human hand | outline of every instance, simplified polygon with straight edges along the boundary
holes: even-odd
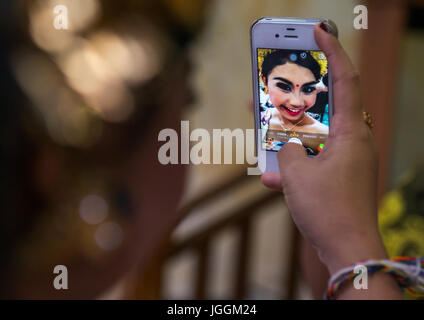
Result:
[[[347,55],[336,38],[322,29],[322,24],[317,24],[314,29],[315,40],[327,57],[333,75],[334,111],[329,134],[324,150],[314,158],[308,158],[302,146],[294,143],[287,143],[278,153],[280,173],[267,172],[261,177],[264,186],[283,191],[287,205],[294,221],[302,234],[308,238],[331,273],[354,263],[371,258],[386,258],[386,253],[378,232],[377,215],[377,171],[378,165],[376,148],[370,131],[363,119],[358,75]]]

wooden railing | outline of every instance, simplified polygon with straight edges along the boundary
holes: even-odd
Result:
[[[273,191],[268,191],[258,196],[246,201],[240,206],[230,212],[225,212],[224,217],[180,241],[170,242],[161,258],[152,265],[150,269],[138,278],[136,286],[129,298],[142,299],[155,299],[163,297],[161,290],[162,286],[164,267],[169,260],[185,252],[194,252],[198,257],[195,275],[194,299],[207,299],[207,287],[210,263],[210,250],[219,233],[232,229],[239,233],[237,248],[237,253],[234,258],[235,275],[232,285],[231,299],[244,299],[248,297],[248,288],[249,260],[252,250],[252,231],[254,227],[252,221],[260,214],[268,214],[260,209],[277,200],[281,201],[282,197],[281,193]],[[296,264],[298,248],[298,231],[290,221],[290,243],[282,243],[281,245],[289,246],[289,255],[284,257],[283,263],[286,267],[287,273],[282,277],[281,288],[282,296],[276,298],[289,299],[294,299],[296,294],[297,274]],[[184,215],[188,215],[197,208],[213,203],[219,197],[226,193],[234,191],[254,179],[259,179],[255,176],[247,176],[245,172],[228,180],[199,196],[181,209]]]

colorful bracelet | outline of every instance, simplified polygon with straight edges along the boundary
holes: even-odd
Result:
[[[356,266],[363,266],[367,268],[367,274],[370,275],[377,272],[382,272],[392,275],[403,291],[406,290],[414,296],[418,298],[424,297],[424,257],[396,257],[391,260],[370,260],[342,269],[334,274],[330,279],[328,283],[328,290],[325,295],[325,299],[330,300],[335,299],[335,295],[346,282],[352,281],[361,274],[354,271]]]

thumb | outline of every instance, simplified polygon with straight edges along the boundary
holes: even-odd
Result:
[[[324,30],[324,28],[328,28],[322,22],[314,26],[314,34],[316,42],[324,53],[328,60],[329,66],[331,70],[334,96],[334,115],[343,119],[343,123],[345,124],[357,121],[362,121],[362,108],[360,96],[359,81],[359,75],[337,38]]]
[[[296,138],[291,138],[279,151],[277,156],[278,160],[281,177],[284,178],[288,173],[293,171],[293,167],[298,165],[302,166],[304,164],[309,160],[310,160],[307,156],[306,151],[302,144],[300,140]]]

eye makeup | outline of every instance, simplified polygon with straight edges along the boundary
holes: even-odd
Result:
[[[292,88],[290,85],[283,82],[278,82],[276,85],[276,86],[284,91],[291,92]]]
[[[276,77],[272,79],[277,81],[276,86],[282,90],[286,92],[291,92],[294,87],[294,84],[290,81],[284,78],[280,77]],[[314,81],[303,84],[301,87],[301,92],[305,94],[311,94],[317,89],[313,86],[319,82],[317,81]],[[296,84],[296,87],[299,87],[299,84]]]
[[[308,94],[312,94],[315,90],[316,92],[316,88],[314,86],[308,85],[306,86],[302,86],[302,90],[301,88],[302,93]]]

